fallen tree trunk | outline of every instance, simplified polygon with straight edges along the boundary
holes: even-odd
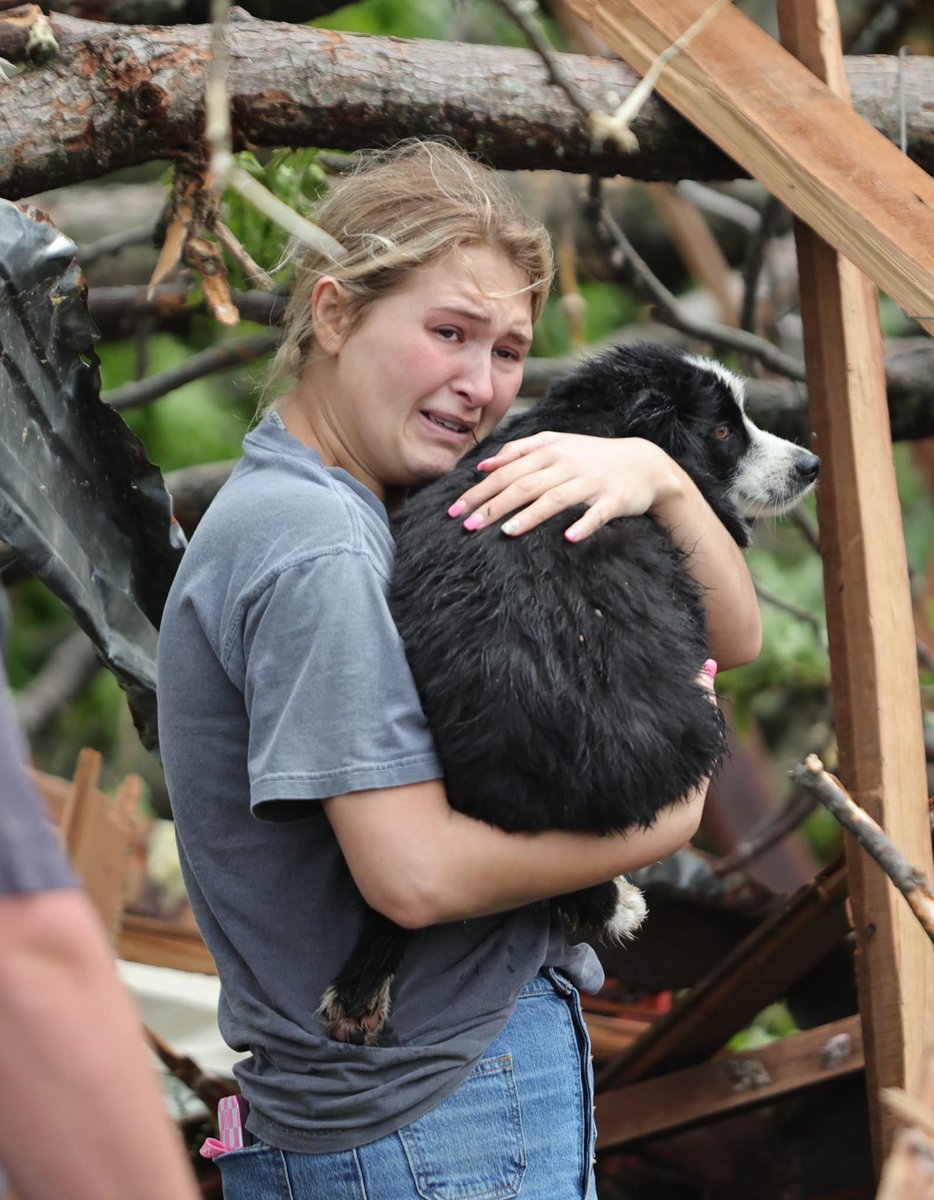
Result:
[[[545,68],[535,52],[508,48],[358,36],[256,20],[237,10],[229,26],[231,106],[235,138],[255,146],[318,146],[352,151],[414,135],[449,135],[503,169],[552,169],[655,180],[736,178],[744,172],[655,96],[632,124],[641,146],[637,153],[625,154],[608,145],[595,152],[579,115],[561,90],[548,83]],[[55,187],[99,177],[117,168],[201,151],[204,83],[210,56],[210,28],[202,26],[119,26],[53,14],[50,21],[61,52],[45,66],[31,66],[4,85],[0,114],[0,196],[15,199]],[[899,138],[899,60],[877,56],[847,60],[855,109],[892,141]],[[934,59],[917,57],[903,61],[901,88],[907,120],[908,153],[928,171],[934,171],[934,113],[923,101],[934,92]],[[564,68],[596,105],[609,108],[631,92],[638,76],[621,62],[563,54]],[[24,52],[24,32],[0,16],[0,57],[16,61]]]

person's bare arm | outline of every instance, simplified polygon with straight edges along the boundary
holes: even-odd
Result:
[[[507,443],[498,454],[482,463],[484,478],[462,495],[450,511],[459,518],[464,516],[466,529],[477,529],[511,514],[502,528],[507,535],[518,536],[559,513],[582,503],[588,510],[564,531],[569,541],[580,542],[613,518],[651,513],[668,529],[675,543],[688,554],[687,567],[702,586],[711,652],[722,670],[754,661],[761,647],[761,621],[754,586],[741,551],[685,471],[655,444],[639,438],[611,439],[547,432]]]
[[[358,889],[370,906],[408,929],[498,912],[600,883],[667,856],[690,840],[700,823],[707,783],[662,812],[650,829],[607,836],[573,832],[509,833],[450,809],[441,780],[407,786],[355,793],[326,800],[324,806]]]
[[[4,1067],[0,1092],[0,1160],[21,1200],[162,1200],[194,1200],[199,1194],[179,1137],[168,1117],[154,1068],[145,1047],[134,1006],[116,974],[115,963],[98,920],[85,895],[76,888],[0,896],[0,1058]]]

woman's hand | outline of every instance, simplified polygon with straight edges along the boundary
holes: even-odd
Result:
[[[462,495],[448,511],[454,518],[470,513],[463,525],[468,531],[488,526],[511,513],[501,530],[511,536],[529,531],[554,515],[583,503],[588,511],[565,530],[565,537],[574,543],[586,538],[614,517],[642,515],[667,498],[676,487],[676,473],[680,470],[658,446],[641,438],[614,439],[548,431],[507,443],[496,455],[477,464],[486,477]]]
[[[473,530],[490,525],[512,513],[501,529],[510,536],[525,533],[549,518],[576,505],[587,505],[587,511],[564,532],[570,542],[580,542],[613,518],[651,513],[685,554],[688,568],[701,587],[711,649],[724,669],[749,663],[760,653],[761,627],[756,593],[741,551],[687,474],[655,444],[640,438],[613,439],[553,432],[544,432],[506,444],[495,456],[477,464],[486,477],[463,494],[447,511],[453,519],[467,515],[464,528]]]

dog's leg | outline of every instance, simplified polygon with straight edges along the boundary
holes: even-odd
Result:
[[[558,898],[556,903],[566,923],[572,929],[588,928],[596,930],[608,941],[621,942],[634,936],[647,915],[647,906],[641,890],[621,876],[614,880]]]
[[[390,1010],[390,989],[410,935],[407,931],[370,908],[353,951],[332,985],[324,992],[317,1012],[328,1034],[336,1040],[361,1045],[376,1045]]]

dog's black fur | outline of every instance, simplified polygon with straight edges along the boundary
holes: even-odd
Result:
[[[513,832],[556,828],[606,833],[651,825],[657,814],[712,773],[725,752],[725,722],[696,676],[709,652],[701,591],[667,532],[650,516],[615,519],[578,545],[562,537],[576,513],[566,511],[516,539],[504,536],[497,525],[470,533],[445,513],[450,504],[477,481],[476,465],[504,442],[545,430],[652,440],[683,467],[737,543],[745,548],[755,504],[774,512],[803,495],[818,472],[815,456],[758,430],[743,416],[740,384],[723,369],[660,345],[608,351],[553,386],[542,401],[472,450],[455,469],[410,497],[393,523],[397,549],[391,604],[444,768],[447,797],[453,808]],[[322,1002],[322,1019],[336,1037],[370,1041],[386,1013],[393,958],[404,949],[405,932],[374,915],[349,963]],[[622,895],[613,882],[556,901],[570,923],[611,927]],[[761,479],[741,485],[755,459]],[[383,955],[378,981],[373,971],[375,955]]]

